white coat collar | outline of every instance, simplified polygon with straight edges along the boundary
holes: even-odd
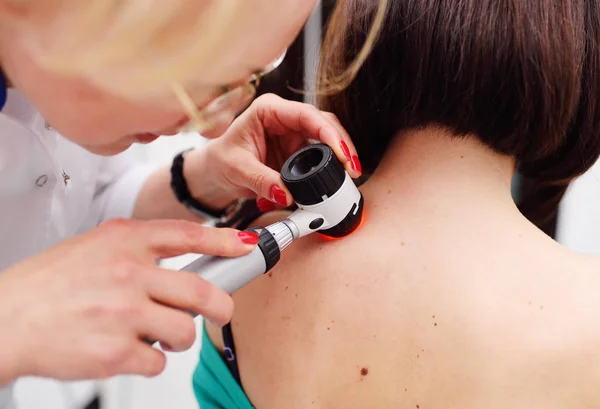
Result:
[[[0,121],[0,130],[7,135],[2,135],[2,148],[4,148],[4,155],[0,155],[0,170],[6,170],[7,166],[11,168],[17,163],[23,164],[38,161],[39,157],[35,153],[36,148],[41,149],[51,167],[51,171],[59,181],[62,177],[62,170],[55,153],[59,136],[55,131],[46,126],[46,122],[42,116],[25,96],[15,89],[9,89],[6,104],[0,114],[0,120],[3,116],[5,121]]]
[[[37,129],[40,124],[41,117],[33,105],[19,92],[13,89],[9,89],[8,92],[6,106],[2,109],[2,113],[12,118],[21,124],[31,129]]]

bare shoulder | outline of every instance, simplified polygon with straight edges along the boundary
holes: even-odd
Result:
[[[600,257],[580,254],[567,251],[560,258],[550,260],[555,264],[549,263],[546,272],[539,271],[536,285],[540,291],[531,291],[537,296],[527,301],[530,319],[536,334],[537,349],[542,352],[547,351],[552,357],[556,351],[563,351],[565,356],[571,363],[583,362],[593,363],[594,367],[589,369],[596,375],[595,380],[600,381],[600,350],[596,347],[600,341]],[[573,367],[574,370],[581,371],[583,367],[578,368],[565,362],[564,368]],[[534,283],[529,281],[529,285]]]
[[[542,304],[535,306],[536,312],[531,315],[537,317],[538,342],[536,350],[542,353],[537,357],[542,359],[542,367],[548,370],[547,374],[558,379],[554,374],[561,373],[560,379],[566,389],[596,401],[600,398],[597,386],[600,381],[600,350],[598,346],[600,340],[600,257],[574,253],[566,254],[565,263],[560,268],[558,273],[561,277],[562,286],[555,286],[547,292],[548,308]]]
[[[585,255],[572,253],[569,262],[563,269],[565,277],[568,277],[573,284],[569,287],[571,290],[571,297],[580,312],[590,314],[597,321],[598,333],[600,335],[600,256],[592,255]],[[599,335],[598,341],[600,341]]]

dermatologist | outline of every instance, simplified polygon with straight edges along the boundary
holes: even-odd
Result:
[[[293,40],[313,8],[316,0],[186,0],[154,1],[0,0],[0,213],[0,389],[0,408],[9,401],[7,388],[16,378],[27,375],[66,379],[102,378],[118,374],[157,375],[165,366],[164,354],[141,340],[146,338],[159,340],[169,350],[189,349],[196,335],[192,318],[181,310],[191,310],[220,325],[229,321],[234,306],[230,297],[193,274],[161,269],[156,264],[157,259],[191,253],[237,256],[252,251],[258,238],[250,233],[205,227],[201,216],[220,217],[231,211],[236,198],[256,198],[261,209],[290,205],[293,201],[276,171],[286,157],[312,139],[329,144],[354,178],[360,175],[360,165],[352,143],[334,117],[311,106],[268,95],[254,100],[256,83]],[[177,156],[173,164],[158,169],[140,166],[128,148],[135,143],[148,143],[162,135],[174,135],[182,130],[197,131],[213,139],[205,146]]]

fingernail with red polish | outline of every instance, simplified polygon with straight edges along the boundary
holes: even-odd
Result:
[[[259,198],[257,201],[257,206],[259,210],[263,213],[266,213],[275,210],[276,207],[274,203],[264,198]]]
[[[343,153],[348,160],[351,160],[351,157],[349,148],[345,141],[341,141],[341,143],[340,143]]]
[[[275,185],[273,185],[270,190],[270,194],[273,200],[278,204],[282,206],[287,206],[287,198],[286,194],[279,186]]]
[[[362,173],[362,167],[360,162],[357,156],[355,155],[356,156],[352,156],[351,161],[352,168],[356,171]]]
[[[238,235],[242,241],[246,244],[254,245],[258,243],[259,241],[259,237],[257,234],[250,232],[246,231],[242,231],[238,233]]]

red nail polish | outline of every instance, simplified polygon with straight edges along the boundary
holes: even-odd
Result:
[[[259,241],[259,237],[257,234],[250,232],[246,231],[242,231],[238,233],[238,235],[242,241],[246,244],[254,245],[258,243]]]
[[[341,143],[340,143],[343,153],[349,161],[350,159],[351,161],[351,157],[349,148],[345,141],[341,141]]]
[[[275,185],[273,185],[270,190],[270,194],[273,200],[278,204],[282,206],[287,206],[287,198],[286,194],[279,186]]]
[[[263,213],[266,213],[275,210],[276,207],[274,203],[264,198],[259,198],[257,201],[257,206],[259,210]]]
[[[356,156],[352,156],[351,161],[352,168],[356,171],[362,173],[362,166],[357,156],[355,155]]]

